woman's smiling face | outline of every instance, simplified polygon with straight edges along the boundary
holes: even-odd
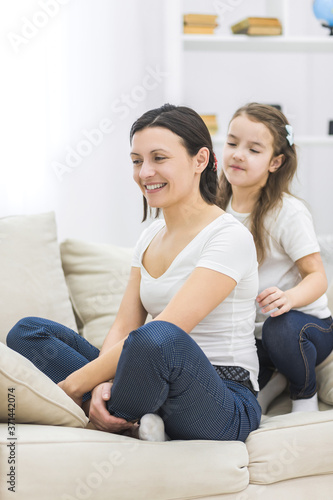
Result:
[[[164,127],[147,127],[135,133],[133,137],[132,144],[131,158],[133,163],[133,178],[139,186],[150,207],[160,208],[164,209],[175,204],[184,202],[191,197],[196,190],[199,191],[200,173],[197,172],[195,167],[196,163],[195,158],[189,155],[180,137]]]

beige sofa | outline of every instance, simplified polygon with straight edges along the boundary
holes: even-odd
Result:
[[[318,369],[320,412],[290,414],[290,405],[286,393],[277,399],[263,418],[259,429],[251,434],[246,442],[178,441],[153,443],[87,429],[88,421],[82,410],[62,391],[28,361],[4,345],[7,332],[19,318],[29,315],[48,317],[78,330],[89,340],[99,347],[114,318],[127,278],[132,251],[109,245],[93,244],[69,240],[58,246],[54,214],[43,214],[0,219],[0,261],[1,277],[0,300],[1,307],[0,326],[0,494],[1,500],[72,500],[76,499],[149,500],[213,499],[226,500],[302,500],[333,499],[333,354]],[[39,362],[46,362],[54,353],[36,353]]]

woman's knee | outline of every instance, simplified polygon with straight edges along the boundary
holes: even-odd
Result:
[[[36,327],[39,318],[31,317],[25,317],[18,321],[12,328],[7,335],[6,342],[9,347],[15,350],[20,343],[21,340],[28,337]]]
[[[152,321],[131,332],[126,342],[132,345],[137,349],[142,349],[146,352],[148,350],[152,352],[157,349],[159,350],[164,347],[175,343],[183,338],[189,337],[182,329],[171,323],[163,321]]]

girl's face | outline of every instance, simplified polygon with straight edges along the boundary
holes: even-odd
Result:
[[[226,142],[223,151],[223,170],[226,177],[232,186],[251,188],[259,189],[265,185],[270,172],[277,170],[281,164],[283,159],[283,155],[273,157],[273,137],[270,131],[263,123],[250,120],[246,115],[240,115],[231,121]]]
[[[135,133],[132,140],[132,147],[131,156],[133,164],[133,178],[139,186],[150,207],[165,209],[175,204],[189,201],[199,194],[200,176],[208,161],[208,148],[202,148],[197,155],[193,157],[189,156],[181,138],[166,128],[160,127],[149,127]],[[206,155],[207,159],[205,164]]]

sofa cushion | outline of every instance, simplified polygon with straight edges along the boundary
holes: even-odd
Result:
[[[17,483],[21,499],[48,500],[72,500],[76,499],[111,500],[163,500],[196,499],[205,495],[214,497],[220,493],[241,492],[248,484],[248,456],[245,444],[241,442],[197,441],[193,440],[185,441],[152,442],[142,441],[119,435],[86,429],[76,429],[42,426],[19,426],[18,474]],[[7,427],[3,424],[0,428],[0,447],[5,449],[7,442]],[[8,470],[7,457],[4,452],[0,456],[0,470]],[[9,498],[3,480],[0,487],[0,497]],[[31,479],[32,464],[35,464],[38,481]]]
[[[316,375],[318,391],[318,395],[321,401],[329,405],[333,405],[333,350],[330,355],[324,361],[324,362],[317,366],[316,371]]]
[[[333,475],[323,475],[321,476],[310,476],[283,481],[267,485],[257,484],[249,484],[245,490],[238,494],[231,494],[223,495],[211,498],[206,496],[196,500],[325,500],[332,500],[332,487]],[[77,500],[73,498],[69,500]]]
[[[71,328],[77,329],[61,264],[59,247],[57,237],[55,217],[53,213],[35,215],[13,216],[0,219],[0,256],[1,276],[0,299],[1,308],[0,329],[0,341],[5,343],[7,333],[20,318],[27,316],[41,316],[61,323]]]
[[[90,342],[100,349],[105,337],[114,321],[116,315],[129,278],[133,249],[123,248],[108,244],[89,243],[69,238],[60,245],[62,263],[73,307],[76,314],[80,333]]]
[[[319,398],[324,402],[328,404],[333,405],[333,351],[324,362],[317,366],[316,371]],[[333,314],[333,280],[329,287],[327,292],[328,304],[329,309]]]
[[[332,280],[328,288],[327,292],[328,306],[332,314],[333,314],[333,280]]]
[[[251,433],[246,441],[250,462],[249,468],[250,472],[250,482],[254,484],[268,484],[295,478],[333,473],[333,410],[318,412],[294,413],[272,417],[263,417],[259,429]],[[321,450],[316,454],[314,459],[314,450]]]
[[[26,423],[65,426],[80,427],[85,427],[88,421],[82,409],[61,389],[28,360],[0,342],[0,422],[7,422],[9,413],[15,423]]]
[[[316,367],[316,372],[318,391],[318,395],[321,401],[328,404],[333,405],[333,351],[331,354],[325,361]],[[321,249],[322,258],[325,265],[326,272],[331,279],[331,282],[327,290],[328,306],[333,315],[333,281],[332,277],[333,263],[332,255],[333,245],[333,237],[329,235],[319,237]]]

